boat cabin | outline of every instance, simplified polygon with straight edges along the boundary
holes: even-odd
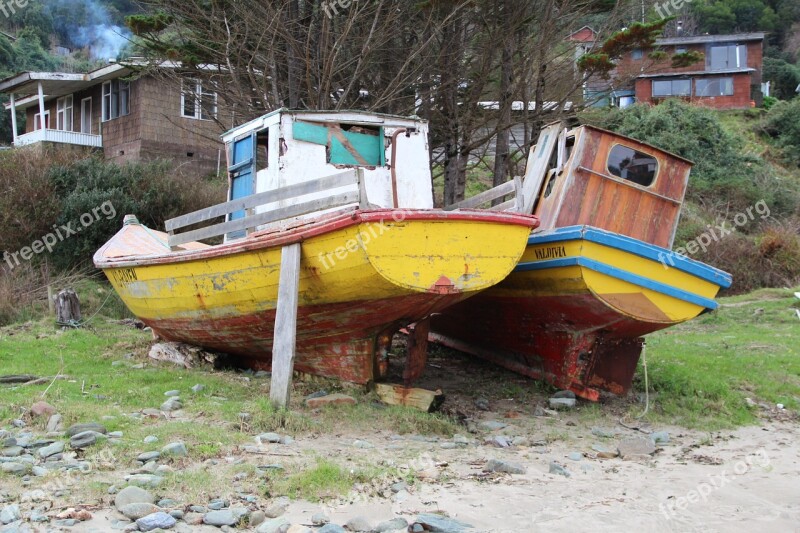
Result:
[[[229,194],[230,201],[316,180],[320,178],[358,169],[362,170],[365,197],[360,201],[372,208],[404,208],[433,209],[432,179],[429,163],[428,124],[424,120],[357,111],[334,112],[324,111],[294,111],[280,109],[229,131],[223,135],[228,160]],[[260,205],[249,210],[230,214],[229,220],[291,206],[300,200],[294,197]],[[352,185],[303,195],[302,202],[329,197],[333,194],[346,192]],[[244,237],[244,232],[238,232],[227,239]],[[319,216],[318,212],[306,216]]]
[[[538,231],[578,225],[587,225],[613,232],[666,248],[672,247],[692,164],[689,160],[627,137],[590,126],[580,126],[570,130],[552,124],[543,130],[538,143],[532,150],[528,162],[524,184],[528,188],[525,198],[530,200],[527,211],[539,216],[541,221]],[[537,171],[542,174],[537,181]]]

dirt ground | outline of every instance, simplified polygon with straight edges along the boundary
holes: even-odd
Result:
[[[340,526],[359,515],[374,525],[399,516],[412,524],[419,513],[439,513],[474,526],[466,531],[502,533],[544,531],[612,531],[629,530],[663,532],[800,531],[800,424],[785,411],[763,408],[760,425],[713,433],[670,427],[654,427],[631,419],[621,420],[621,400],[597,406],[581,402],[574,410],[542,413],[549,397],[533,381],[466,359],[432,359],[421,386],[448,391],[444,409],[463,422],[464,433],[453,438],[393,434],[346,426],[332,435],[299,434],[291,445],[267,444],[256,454],[242,446],[220,461],[256,465],[280,463],[290,468],[323,457],[340,464],[372,464],[406,471],[415,481],[397,492],[389,488],[397,479],[379,479],[326,502],[291,501],[284,516],[290,523],[311,528],[311,515],[322,511]],[[113,509],[113,496],[96,492],[82,496],[73,494],[54,504],[53,511],[80,500],[90,508],[94,518],[62,530],[78,532],[108,532],[121,515]],[[668,442],[658,444],[653,456],[636,456],[631,460],[598,457],[598,451],[613,452],[625,438],[647,438],[655,431],[668,433]],[[38,488],[36,478],[23,488],[16,479],[0,476],[0,492],[16,494]],[[523,468],[523,474],[486,472],[487,463],[493,458]],[[102,480],[124,486],[123,477],[133,472],[129,468],[102,472]],[[475,394],[484,381],[494,383],[493,394],[476,403]],[[250,509],[266,508],[272,501],[262,493]],[[184,531],[219,531],[211,526],[183,526]],[[181,469],[202,469],[214,466],[183,463]],[[52,526],[33,526],[33,531],[57,531],[62,528]],[[152,490],[160,498],[171,496],[158,488]],[[552,473],[555,463],[568,473]],[[173,421],[184,416],[180,411],[169,415]],[[20,503],[24,514],[34,504]]]

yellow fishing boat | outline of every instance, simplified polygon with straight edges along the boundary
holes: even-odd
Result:
[[[455,213],[432,209],[430,179],[412,156],[409,165],[380,165],[395,156],[401,143],[413,156],[424,155],[425,122],[371,114],[332,114],[280,112],[253,122],[230,134],[231,201],[168,221],[166,233],[148,229],[130,215],[121,231],[95,254],[95,265],[103,270],[126,305],[160,337],[234,354],[245,366],[270,369],[285,256],[289,248],[298,247],[294,369],[362,384],[384,376],[388,368],[388,353],[394,333],[502,281],[516,267],[537,218],[513,213],[472,210]],[[338,151],[349,152],[356,162],[348,170],[329,161]],[[275,146],[264,169],[258,160],[258,146]],[[205,245],[197,240],[225,235],[224,244]],[[224,216],[226,220],[198,230],[195,224]],[[392,137],[389,154],[375,154],[372,149],[386,149],[387,130]],[[323,144],[337,138],[345,141],[333,147]],[[319,169],[322,178],[308,172],[308,166]],[[243,172],[253,172],[241,188]],[[409,179],[414,187],[404,187]]]

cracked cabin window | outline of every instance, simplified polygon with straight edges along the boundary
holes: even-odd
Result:
[[[607,169],[613,175],[645,187],[649,187],[655,180],[658,170],[658,161],[652,156],[622,145],[615,145],[611,150],[609,155]]]
[[[293,126],[293,135],[296,140],[326,146],[327,162],[334,165],[375,167],[385,165],[384,154],[384,137],[382,128],[370,126],[333,123],[319,123],[296,121]]]

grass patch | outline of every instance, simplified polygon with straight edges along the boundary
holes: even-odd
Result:
[[[682,325],[648,336],[647,361],[651,390],[658,394],[650,419],[708,431],[755,423],[757,413],[747,406],[744,397],[773,404],[781,403],[793,411],[800,409],[800,350],[798,320],[795,310],[800,303],[793,295],[794,290],[767,289],[720,300],[721,308]],[[643,388],[643,369],[640,363],[638,388]],[[642,411],[637,405],[632,411]]]
[[[268,497],[288,496],[293,499],[303,499],[313,502],[318,502],[346,495],[358,484],[373,484],[393,475],[388,470],[374,467],[346,469],[327,459],[318,459],[316,465],[312,468],[285,476],[278,474],[274,474],[268,479],[266,493]]]

